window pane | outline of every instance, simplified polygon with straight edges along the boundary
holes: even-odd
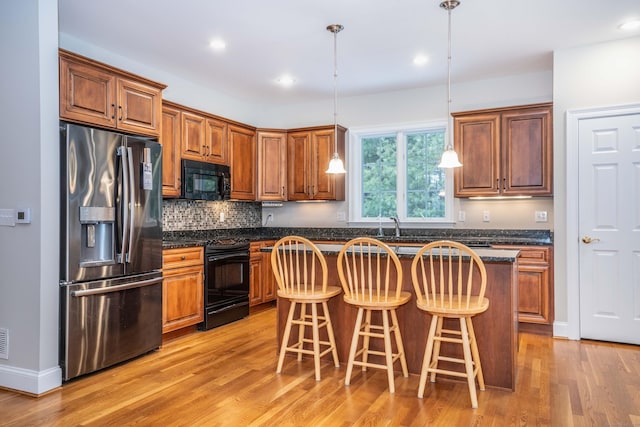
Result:
[[[407,204],[406,209],[408,218],[436,218],[445,216],[445,174],[443,169],[437,167],[444,147],[444,129],[432,131],[408,134],[406,148],[406,164]]]
[[[362,204],[362,216],[372,218],[380,216],[390,216],[396,214],[397,200],[397,139],[395,135],[362,138],[362,171],[361,182]]]

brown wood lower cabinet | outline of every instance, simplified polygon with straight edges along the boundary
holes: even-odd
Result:
[[[188,247],[190,248],[163,249],[163,333],[170,332],[202,322],[204,318],[203,286],[204,252],[202,247]]]
[[[276,300],[276,283],[271,265],[270,252],[261,252],[262,247],[273,246],[275,243],[274,239],[270,241],[264,241],[252,242],[250,248],[250,306],[253,306]]]
[[[551,333],[554,319],[553,252],[553,246],[521,246],[499,245],[494,248],[517,249],[521,250],[518,262],[518,319],[521,324],[531,324],[532,328],[522,325],[521,330],[536,330]]]

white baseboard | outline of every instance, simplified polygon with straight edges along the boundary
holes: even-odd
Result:
[[[569,338],[568,327],[568,322],[560,322],[556,321],[553,325],[553,335],[554,337],[558,337]]]
[[[60,367],[56,366],[42,371],[37,371],[9,366],[0,365],[0,387],[11,389],[36,395],[39,395],[61,386],[62,382],[62,373]]]

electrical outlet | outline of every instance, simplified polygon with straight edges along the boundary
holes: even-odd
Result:
[[[484,211],[483,212],[483,222],[490,222],[490,211],[486,210]]]
[[[460,222],[464,222],[466,219],[466,212],[462,210],[461,209],[458,213],[458,221]]]
[[[224,212],[220,212],[220,217],[219,215],[220,222],[224,222],[225,220],[225,216]]]
[[[535,222],[546,222],[548,221],[547,216],[547,211],[535,211]]]
[[[339,222],[345,222],[346,220],[346,215],[344,211],[339,211],[338,213],[337,211],[336,220]]]

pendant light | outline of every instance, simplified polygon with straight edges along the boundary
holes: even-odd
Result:
[[[334,34],[334,154],[325,173],[332,174],[342,174],[346,173],[343,162],[340,158],[338,152],[338,138],[337,115],[337,79],[338,75],[337,68],[337,33],[341,31],[344,27],[338,24],[328,25],[326,29]]]
[[[447,67],[448,69],[447,92],[447,121],[449,121],[451,114],[450,110],[451,106],[451,94],[450,96],[451,88],[451,11],[461,3],[457,0],[444,0],[439,6],[447,10],[448,14],[448,63]],[[459,162],[457,154],[453,148],[453,130],[450,130],[445,150],[442,155],[440,163],[437,167],[444,168],[451,168],[460,167],[463,165]]]

